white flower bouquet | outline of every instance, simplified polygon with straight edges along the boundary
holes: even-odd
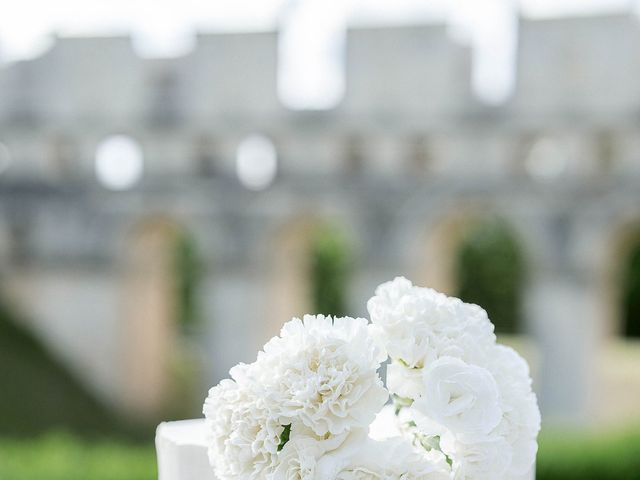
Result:
[[[367,305],[372,320],[308,316],[285,323],[280,335],[269,341],[252,364],[239,364],[230,371],[231,377],[211,389],[204,405],[210,462],[219,480],[295,480],[427,479],[510,480],[530,478],[536,454],[540,415],[526,362],[514,350],[498,344],[485,310],[428,289],[416,287],[402,277],[380,286]],[[386,389],[378,373],[380,365],[389,358]],[[385,407],[391,397],[394,405]]]

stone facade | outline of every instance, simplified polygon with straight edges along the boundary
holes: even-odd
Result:
[[[4,289],[40,336],[110,402],[133,411],[153,411],[153,399],[162,395],[166,360],[176,328],[168,319],[167,281],[162,265],[168,239],[178,230],[188,231],[197,241],[206,266],[200,303],[207,319],[200,341],[205,357],[205,384],[215,383],[234,363],[251,360],[256,350],[291,315],[305,312],[304,254],[313,226],[328,220],[344,228],[357,255],[350,297],[353,314],[366,315],[365,304],[377,284],[398,274],[451,292],[451,255],[472,221],[498,214],[509,222],[521,239],[531,271],[526,291],[527,331],[532,339],[538,390],[546,417],[581,420],[600,418],[619,396],[629,412],[640,414],[628,397],[640,391],[633,373],[608,380],[609,397],[601,385],[617,328],[615,271],[640,218],[640,87],[639,26],[635,17],[615,16],[521,22],[516,89],[510,101],[496,107],[484,106],[470,93],[470,51],[449,39],[443,26],[364,28],[348,31],[346,58],[347,93],[341,105],[327,112],[288,111],[277,99],[277,32],[200,35],[194,51],[181,58],[144,60],[134,55],[129,38],[61,38],[41,57],[0,68],[0,140],[13,160],[0,177],[0,263]],[[107,192],[94,177],[94,153],[100,141],[112,133],[134,137],[144,150],[145,170],[141,183],[126,191]],[[253,132],[270,136],[278,151],[278,172],[274,183],[263,192],[246,191],[235,175],[235,150],[242,139]]]

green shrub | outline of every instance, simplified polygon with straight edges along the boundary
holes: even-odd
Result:
[[[117,416],[84,387],[43,345],[16,317],[14,313],[0,303],[0,383],[3,387],[0,397],[0,435],[29,436],[58,428],[90,435],[119,435],[127,432]]]
[[[640,244],[630,253],[623,278],[623,332],[625,336],[630,337],[640,338]]]
[[[460,247],[457,258],[456,273],[459,297],[464,301],[480,305],[486,310],[499,333],[519,333],[521,321],[522,290],[525,272],[524,259],[516,237],[508,226],[500,220],[491,220],[480,224],[471,231]]]
[[[154,448],[143,446],[105,442],[91,443],[82,442],[75,437],[63,434],[50,434],[35,440],[0,440],[0,479],[5,480],[157,480],[157,472]]]
[[[198,252],[197,245],[192,237],[182,232],[177,239],[174,252],[174,271],[176,291],[176,319],[182,331],[186,333],[192,333],[197,329],[200,313],[198,309],[197,298],[198,291],[202,274],[202,264]]]
[[[350,250],[343,236],[336,229],[326,227],[319,230],[313,241],[311,251],[312,298],[314,313],[337,316],[344,316],[348,314],[346,298],[348,290],[348,281],[350,270]]]

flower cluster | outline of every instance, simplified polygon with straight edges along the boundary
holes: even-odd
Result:
[[[376,336],[385,347],[391,360],[387,374],[387,385],[396,402],[396,409],[403,432],[414,439],[414,443],[428,451],[438,451],[446,456],[454,479],[510,479],[529,478],[537,450],[536,438],[540,428],[540,416],[536,398],[531,389],[531,380],[527,364],[513,349],[496,343],[493,327],[484,310],[477,306],[467,304],[429,289],[416,287],[403,277],[378,286],[375,296],[369,300],[368,307]]]
[[[512,480],[528,478],[536,455],[540,417],[526,362],[513,350],[496,343],[493,327],[483,309],[427,289],[415,287],[402,277],[380,286],[368,303],[372,323],[362,319],[309,316],[286,323],[278,336],[269,341],[252,364],[240,364],[230,370],[230,377],[211,389],[203,407],[209,434],[209,460],[219,480]],[[386,389],[378,373],[381,363],[389,359]],[[382,408],[392,392],[395,406]]]

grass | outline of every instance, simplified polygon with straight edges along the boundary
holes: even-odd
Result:
[[[537,468],[537,480],[640,480],[640,429],[637,425],[633,428],[628,428],[622,431],[615,431],[602,433],[577,431],[571,432],[553,432],[543,433],[540,439]]]
[[[88,441],[66,434],[55,433],[42,436],[35,439],[0,439],[0,479],[5,480],[157,480],[157,473],[155,451],[151,442],[144,445],[103,441]],[[571,433],[551,432],[543,434],[540,440],[537,471],[537,480],[640,480],[640,427],[633,430],[603,434],[575,432]]]
[[[5,480],[157,480],[155,453],[152,447],[132,444],[125,444],[102,441],[87,442],[66,434],[48,434],[34,440],[0,440],[0,479]]]

